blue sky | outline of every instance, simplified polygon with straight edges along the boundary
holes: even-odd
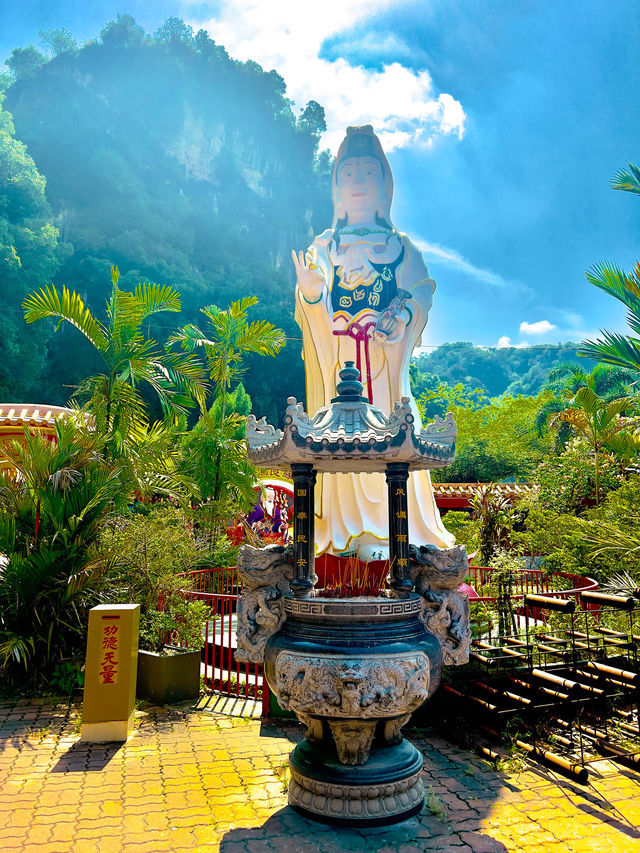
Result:
[[[172,14],[183,18],[196,29],[203,27],[237,59],[251,58],[284,75],[289,95],[301,107],[313,97],[326,107],[329,129],[323,143],[334,150],[347,124],[371,122],[383,139],[395,176],[394,222],[421,246],[438,287],[425,342],[469,340],[479,345],[538,343],[583,339],[601,328],[625,329],[623,308],[587,283],[583,271],[604,258],[629,268],[639,254],[640,202],[631,195],[610,190],[609,179],[629,161],[639,163],[640,19],[636,0],[518,0],[416,0],[324,0],[323,4],[299,0],[219,0],[212,2],[77,0],[0,0],[0,60],[14,47],[38,42],[38,30],[66,26],[80,42],[92,37],[119,12],[131,13],[150,33]]]

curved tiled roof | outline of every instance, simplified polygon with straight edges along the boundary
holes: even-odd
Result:
[[[25,426],[33,429],[48,436],[53,436],[55,431],[55,421],[61,417],[68,417],[73,414],[73,410],[69,408],[44,404],[0,403],[0,470],[12,469],[12,466],[2,454],[2,446],[3,442],[9,443],[14,439],[18,441],[24,440],[24,434],[23,430]]]
[[[0,432],[6,432],[6,427],[14,428],[26,425],[45,428],[52,427],[58,417],[65,417],[72,414],[72,410],[68,408],[43,404],[0,403]]]
[[[482,487],[490,485],[493,492],[498,494],[502,497],[512,501],[521,498],[537,489],[535,484],[523,483],[433,483],[433,489],[436,502],[440,509],[470,507],[472,501]]]

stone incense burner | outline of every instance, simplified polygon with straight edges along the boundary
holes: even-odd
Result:
[[[312,816],[322,815],[337,821],[383,821],[391,817],[399,819],[419,811],[423,801],[422,759],[415,747],[403,740],[400,730],[411,714],[438,688],[442,657],[439,640],[421,622],[422,602],[417,594],[402,600],[379,598],[342,600],[317,598],[302,600],[284,599],[286,620],[281,630],[268,641],[265,652],[265,674],[282,707],[294,711],[307,728],[306,739],[292,752],[289,803]]]
[[[309,817],[336,824],[365,825],[398,822],[418,812],[423,805],[422,756],[400,733],[410,717],[438,688],[442,666],[467,662],[470,639],[467,600],[456,591],[469,566],[464,549],[408,545],[407,488],[408,471],[447,465],[454,456],[455,427],[450,420],[416,436],[407,400],[397,405],[387,419],[363,397],[358,371],[348,362],[338,386],[339,396],[311,419],[291,397],[283,432],[253,418],[247,429],[248,452],[255,465],[291,469],[294,485],[294,542],[288,553],[281,546],[241,547],[237,566],[244,585],[238,608],[238,659],[264,663],[267,682],[283,708],[293,711],[306,728],[306,736],[290,755],[289,804]],[[314,485],[317,471],[385,471],[388,488],[390,589],[378,597],[326,598],[314,591]]]

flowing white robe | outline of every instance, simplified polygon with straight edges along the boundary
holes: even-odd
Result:
[[[361,324],[379,319],[379,312],[369,308],[350,318],[334,310],[331,303],[331,290],[336,266],[342,265],[342,278],[346,285],[355,287],[373,273],[366,263],[367,256],[378,263],[392,261],[404,247],[404,255],[396,270],[397,287],[411,293],[404,333],[391,335],[385,343],[369,342],[373,403],[387,414],[402,397],[409,397],[417,431],[421,430],[421,419],[409,385],[409,364],[414,347],[419,344],[428,316],[435,287],[420,252],[405,235],[395,232],[392,240],[382,241],[379,236],[341,236],[339,253],[332,242],[333,231],[329,229],[316,237],[307,255],[324,278],[325,286],[320,300],[310,305],[297,286],[295,318],[302,331],[306,387],[306,410],[311,415],[335,398],[339,372],[347,360],[356,361],[356,341],[349,336],[336,336],[332,332],[344,329],[355,320]],[[346,474],[318,475],[315,502],[315,538],[317,553],[341,553],[357,550],[368,559],[378,550],[386,557],[388,542],[388,515],[387,488],[384,474]],[[443,548],[453,547],[454,538],[443,526],[435,501],[428,471],[410,473],[408,487],[409,542],[416,545],[433,544]]]

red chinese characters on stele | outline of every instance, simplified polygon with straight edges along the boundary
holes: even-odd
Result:
[[[102,685],[117,683],[118,669],[118,625],[112,624],[103,625],[102,648],[102,659],[100,663],[99,676]]]

